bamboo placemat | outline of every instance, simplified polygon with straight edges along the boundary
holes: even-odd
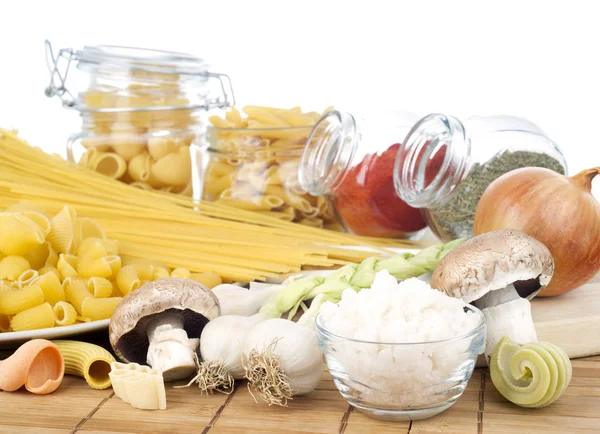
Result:
[[[244,383],[239,384],[233,394],[202,396],[196,388],[182,389],[167,388],[168,409],[164,411],[145,411],[134,409],[115,396],[110,389],[103,391],[92,390],[81,378],[67,376],[59,389],[51,395],[35,396],[24,391],[0,393],[0,432],[20,434],[97,433],[190,433],[231,434],[252,433],[303,433],[386,434],[390,433],[427,434],[437,433],[452,434],[504,433],[517,434],[563,434],[600,433],[600,356],[573,360],[573,377],[571,385],[557,402],[547,408],[535,410],[517,407],[504,400],[493,387],[487,369],[476,369],[464,395],[450,409],[438,416],[427,420],[399,423],[382,422],[367,417],[350,407],[338,393],[329,375],[326,371],[319,388],[308,396],[295,398],[286,408],[256,404]]]

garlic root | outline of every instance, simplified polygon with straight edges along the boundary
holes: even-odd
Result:
[[[287,401],[292,399],[293,393],[290,383],[290,379],[283,371],[280,366],[278,355],[274,354],[274,349],[277,344],[278,340],[275,340],[261,352],[253,348],[246,357],[244,364],[248,381],[248,389],[256,402],[256,398],[252,392],[252,388],[259,397],[270,405],[287,406]]]
[[[229,394],[233,392],[235,385],[235,381],[223,363],[218,361],[209,361],[199,362],[197,357],[194,353],[194,358],[197,365],[197,374],[187,385],[181,386],[174,386],[177,388],[188,387],[195,383],[197,384],[202,394],[209,394],[215,391],[220,393]]]

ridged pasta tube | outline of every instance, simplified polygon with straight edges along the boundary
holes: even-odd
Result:
[[[56,273],[49,271],[35,279],[32,283],[37,286],[40,287],[43,292],[45,301],[50,303],[51,305],[55,305],[57,302],[66,300],[65,292],[59,278]]]
[[[111,379],[109,375],[111,368],[111,363],[115,362],[114,358],[108,351],[101,347],[90,343],[68,340],[57,340],[52,342],[58,347],[62,354],[65,362],[65,373],[68,374],[83,377],[89,386],[95,389],[105,389],[111,386]]]
[[[19,290],[0,292],[0,314],[13,315],[28,309],[39,305],[44,302],[44,295],[42,289],[36,285],[35,285]]]
[[[162,410],[166,410],[166,396],[163,377],[159,371],[146,366],[142,366],[136,363],[131,363],[127,364],[116,362],[111,363],[110,377],[112,381],[113,389],[116,396],[136,408],[143,409],[154,410],[158,409]]]
[[[116,281],[119,288],[124,295],[126,295],[137,289],[146,281],[152,280],[154,272],[154,268],[152,265],[140,264],[129,264],[120,269],[117,275]]]
[[[87,288],[95,297],[100,298],[105,298],[110,297],[113,291],[113,284],[108,279],[100,277],[91,277],[87,282]]]
[[[63,301],[59,301],[54,305],[53,310],[54,315],[55,319],[55,323],[60,326],[66,326],[74,324],[77,320],[77,312],[75,308],[70,303]]]

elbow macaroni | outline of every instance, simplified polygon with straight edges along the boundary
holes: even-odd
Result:
[[[107,238],[102,228],[94,220],[77,217],[75,210],[66,206],[51,219],[36,207],[25,204],[17,204],[0,213],[0,333],[32,330],[44,328],[67,326],[110,318],[123,296],[136,289],[148,281],[171,277],[191,278],[212,287],[222,282],[220,276],[214,273],[193,273],[187,268],[169,268],[163,263],[131,256],[121,257],[117,242]],[[96,382],[99,388],[105,387],[107,378]],[[155,149],[157,156],[161,150]]]

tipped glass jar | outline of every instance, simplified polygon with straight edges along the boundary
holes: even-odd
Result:
[[[335,215],[346,230],[355,234],[365,236],[395,238],[407,238],[415,236],[427,225],[419,210],[409,206],[399,198],[394,189],[393,171],[395,159],[401,143],[412,125],[418,120],[418,116],[407,112],[380,113],[374,118],[359,118],[349,113],[334,110],[326,113],[314,127],[307,141],[299,167],[300,186],[314,196],[325,196],[332,205]]]
[[[67,144],[67,156],[70,161],[145,190],[160,190],[190,196],[194,190],[200,194],[201,187],[192,174],[200,163],[208,110],[228,107],[235,102],[229,78],[225,75],[212,72],[202,59],[182,53],[114,46],[99,46],[85,47],[81,50],[61,49],[55,58],[47,41],[47,54],[51,71],[51,80],[45,94],[50,97],[58,96],[66,107],[79,111],[82,121],[82,129],[70,137]],[[66,82],[70,64],[75,63],[77,69],[69,75],[74,94],[67,89]]]
[[[562,174],[567,174],[566,161],[560,148],[536,125],[522,118],[502,115],[474,117],[462,122],[454,117],[441,114],[431,114],[420,120],[407,135],[397,155],[394,169],[395,187],[399,196],[410,205],[422,209],[428,225],[437,236],[444,241],[473,236],[473,221],[478,203],[487,186],[503,174],[522,167],[540,167],[550,169]],[[432,172],[431,167],[439,168]]]

